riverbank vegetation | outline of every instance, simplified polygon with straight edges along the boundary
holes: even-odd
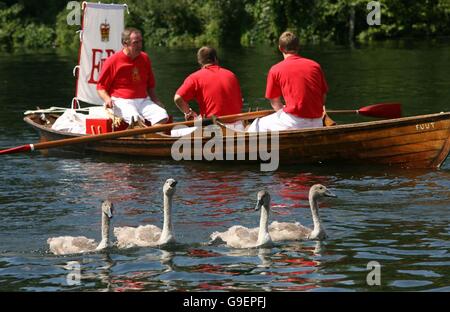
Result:
[[[193,47],[208,44],[224,46],[231,45],[251,46],[261,44],[273,44],[283,30],[289,29],[297,33],[303,42],[314,44],[328,42],[344,44],[410,37],[417,38],[432,38],[440,36],[450,36],[450,0],[389,0],[379,1],[381,14],[380,25],[368,25],[367,17],[374,9],[366,7],[370,1],[362,0],[207,0],[135,0],[119,1],[102,1],[128,4],[130,14],[126,14],[126,25],[137,27],[143,30],[145,40],[150,46]],[[0,0],[0,50],[32,49],[53,47],[74,48],[79,46],[76,33],[80,25],[67,25],[67,16],[71,11],[66,8],[68,2],[55,0],[34,1],[30,0]]]

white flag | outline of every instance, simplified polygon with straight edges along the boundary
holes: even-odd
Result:
[[[83,17],[82,30],[78,76],[76,92],[76,98],[82,101],[93,104],[102,105],[103,101],[97,94],[96,87],[102,65],[107,58],[122,48],[121,39],[121,34],[124,29],[124,13],[125,5],[121,4],[113,4],[85,3]]]

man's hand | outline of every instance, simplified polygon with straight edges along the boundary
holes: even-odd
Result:
[[[283,109],[284,105],[282,101],[281,102],[281,97],[277,97],[279,98],[269,99],[272,107],[274,110],[275,111],[280,111],[278,110]]]
[[[98,95],[101,97],[104,102],[104,107],[112,109],[114,107],[114,103],[110,96],[106,90],[97,90]]]
[[[114,105],[113,100],[110,98],[104,101],[104,106],[107,108],[113,109]]]
[[[177,107],[184,113],[184,117],[186,121],[191,120],[195,120],[198,116],[198,114],[189,107],[189,106],[180,95],[176,94],[175,93],[174,100],[174,101]]]
[[[184,116],[186,121],[193,120],[197,119],[198,115],[197,113],[190,108],[189,107],[189,111],[186,113],[184,113]]]

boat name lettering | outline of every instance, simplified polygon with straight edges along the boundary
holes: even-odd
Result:
[[[433,122],[429,123],[419,124],[416,125],[416,130],[420,131],[427,130],[435,129],[435,123]]]

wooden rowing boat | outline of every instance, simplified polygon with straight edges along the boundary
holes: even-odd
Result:
[[[301,164],[321,162],[372,163],[411,168],[439,168],[448,156],[450,149],[450,113],[433,114],[376,121],[347,124],[321,128],[284,131],[279,132],[279,146],[270,146],[271,151],[277,148],[280,164]],[[160,133],[156,133],[142,137],[126,137],[87,143],[81,145],[69,146],[63,148],[75,151],[89,151],[115,154],[144,156],[151,158],[172,158],[171,149],[174,143],[178,141],[197,139],[201,140],[201,145],[192,144],[191,159],[195,159],[194,154],[196,150],[204,148],[206,143],[212,139],[208,136],[188,135],[181,138]],[[261,161],[260,155],[255,159],[250,156],[255,147],[250,144],[255,142],[256,133],[235,132],[227,129],[226,135],[221,138],[228,142],[232,142],[232,145],[223,144],[223,153],[235,153],[245,146],[245,157],[239,157],[245,161]],[[39,132],[41,142],[64,139],[81,136],[76,134],[52,130],[51,125],[58,116],[54,115],[47,115],[47,124],[39,118],[38,114],[25,116],[24,120]],[[238,159],[237,155],[233,158],[222,157],[226,159]],[[223,125],[218,123],[223,129]]]

